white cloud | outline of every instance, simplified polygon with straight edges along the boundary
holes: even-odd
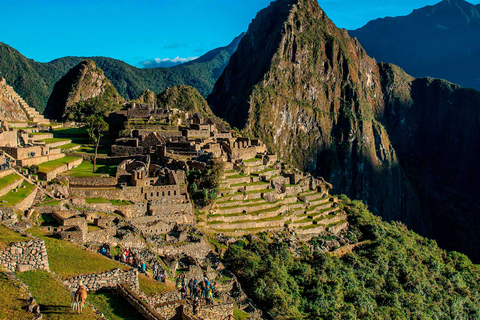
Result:
[[[156,58],[152,60],[147,60],[140,63],[140,65],[146,68],[167,67],[169,67],[192,61],[198,58],[198,56],[193,57],[183,58],[178,56],[172,59],[170,58]]]

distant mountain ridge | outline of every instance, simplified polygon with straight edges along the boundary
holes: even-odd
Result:
[[[337,28],[320,7],[316,0],[277,0],[258,13],[208,99],[213,112],[241,130],[250,137],[258,137],[283,160],[324,178],[335,186],[331,193],[343,193],[366,202],[373,211],[388,220],[399,220],[418,232],[436,239],[443,247],[468,253],[475,261],[480,261],[480,254],[476,247],[480,225],[480,169],[476,163],[480,157],[480,92],[437,79],[427,78],[414,78],[393,64],[379,63],[368,55],[357,40],[349,37],[346,30]]]
[[[478,61],[480,54],[480,5],[474,5],[462,0],[445,0],[435,5],[428,6],[415,10],[407,16],[389,17],[371,21],[361,28],[349,31],[350,36],[357,38],[370,56],[381,62],[393,63],[400,66],[408,73],[416,77],[428,76],[445,79],[451,82],[467,87],[471,87],[480,90],[480,65]]]
[[[72,68],[87,59],[93,60],[100,69],[104,70],[106,76],[123,98],[129,100],[138,98],[147,88],[159,94],[169,87],[177,85],[188,85],[194,87],[205,97],[210,93],[217,79],[223,71],[231,56],[236,49],[243,33],[226,46],[212,50],[194,61],[169,68],[159,68],[145,69],[137,68],[119,60],[102,57],[67,57],[56,59],[47,63],[39,63],[25,57],[20,52],[4,43],[0,43],[0,73],[22,98],[31,106],[42,112],[45,108],[50,95],[56,82]]]

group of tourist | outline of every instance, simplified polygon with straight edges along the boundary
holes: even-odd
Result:
[[[166,274],[165,270],[160,268],[158,264],[156,263],[153,267],[153,275],[155,280],[165,283],[166,281]]]
[[[145,263],[146,262],[141,261],[137,254],[133,253],[130,249],[126,248],[127,249],[124,249],[122,253],[118,253],[114,256],[114,260],[116,260],[122,262],[131,266],[138,269],[140,273],[146,273],[147,271],[147,267]]]
[[[199,281],[195,278],[188,280],[186,276],[184,275],[177,278],[176,283],[176,287],[180,292],[183,300],[189,295],[192,300],[193,304],[195,304],[195,300],[201,300],[205,301],[207,305],[213,304],[214,290],[215,292],[214,284],[209,281],[207,277],[204,277],[204,279]]]

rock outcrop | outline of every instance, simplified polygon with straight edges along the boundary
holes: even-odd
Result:
[[[347,32],[336,27],[314,0],[276,0],[267,8],[259,12],[209,97],[212,110],[251,137],[255,136],[263,140],[269,149],[284,160],[323,177],[334,185],[333,193],[346,193],[351,197],[365,200],[374,212],[389,220],[401,220],[417,231],[429,236],[435,236],[446,248],[459,250],[475,256],[465,239],[452,242],[441,233],[446,229],[438,227],[451,211],[443,204],[449,200],[454,207],[465,201],[451,196],[466,189],[449,182],[458,171],[450,168],[472,163],[467,158],[478,154],[471,148],[478,145],[478,109],[480,98],[475,92],[462,89],[446,82],[412,78],[395,66],[380,64],[368,56],[358,41],[349,37]],[[480,222],[480,217],[471,211],[460,210],[449,218],[449,227],[459,233],[470,234]],[[429,142],[421,137],[427,137],[436,150],[443,150],[446,154],[449,147],[456,151],[455,156],[434,157],[425,146]],[[478,190],[480,175],[476,168],[468,179],[470,190]],[[460,127],[455,130],[444,115],[455,112],[454,123]],[[443,184],[433,179],[437,169],[444,178]],[[445,198],[437,193],[439,189],[447,189],[452,192]],[[476,207],[479,201],[467,196],[469,206]],[[411,123],[404,127],[405,119],[398,115],[401,110]],[[436,211],[436,222],[430,222],[433,207]],[[409,142],[415,142],[415,154],[411,152]],[[418,182],[424,176],[430,183]],[[433,190],[434,197],[424,197]],[[462,118],[467,126],[462,128]],[[417,170],[425,170],[420,176]],[[416,163],[425,164],[417,168]]]
[[[207,101],[205,100],[195,88],[188,86],[180,85],[168,88],[162,93],[158,95],[157,99],[158,103],[161,107],[176,108],[186,112],[199,113],[206,117],[213,116],[213,113],[208,105]]]
[[[95,65],[95,62],[91,60],[85,60],[72,69],[61,79],[57,82],[49,99],[44,113],[47,118],[59,120],[66,118],[76,108],[76,104],[93,98],[97,98],[114,102],[120,102],[124,100],[105,76],[103,71]]]

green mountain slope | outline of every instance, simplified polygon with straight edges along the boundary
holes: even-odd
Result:
[[[226,266],[234,271],[246,292],[263,310],[268,319],[478,319],[480,315],[480,267],[472,263],[466,256],[456,252],[446,252],[438,248],[435,241],[424,238],[409,230],[401,223],[387,223],[372,215],[361,202],[342,198],[351,224],[349,237],[358,239],[362,244],[343,256],[323,253],[320,249],[328,242],[342,241],[340,237],[320,237],[312,240],[307,245],[292,247],[288,237],[281,241],[271,240],[266,237],[251,237],[244,241],[240,240],[230,246],[224,257]]]
[[[31,106],[43,112],[55,84],[62,77],[72,68],[87,58],[92,60],[105,72],[105,76],[109,79],[117,90],[125,99],[130,100],[137,98],[148,88],[158,94],[162,92],[168,87],[179,85],[188,85],[194,87],[205,97],[211,92],[215,82],[227,64],[231,55],[235,51],[239,41],[243,37],[243,33],[227,46],[210,51],[195,61],[169,68],[142,69],[134,67],[119,60],[102,57],[68,57],[57,59],[47,63],[39,63],[25,57],[18,51],[5,44],[0,43],[0,73],[22,98]]]
[[[55,84],[54,89],[48,101],[47,106],[44,112],[45,116],[50,119],[61,120],[69,117],[73,119],[79,117],[74,115],[83,112],[78,108],[77,104],[86,100],[96,98],[98,103],[101,101],[107,102],[104,104],[119,107],[123,99],[105,76],[103,71],[95,65],[95,62],[91,60],[85,60],[73,68]],[[104,111],[114,111],[108,109]]]

